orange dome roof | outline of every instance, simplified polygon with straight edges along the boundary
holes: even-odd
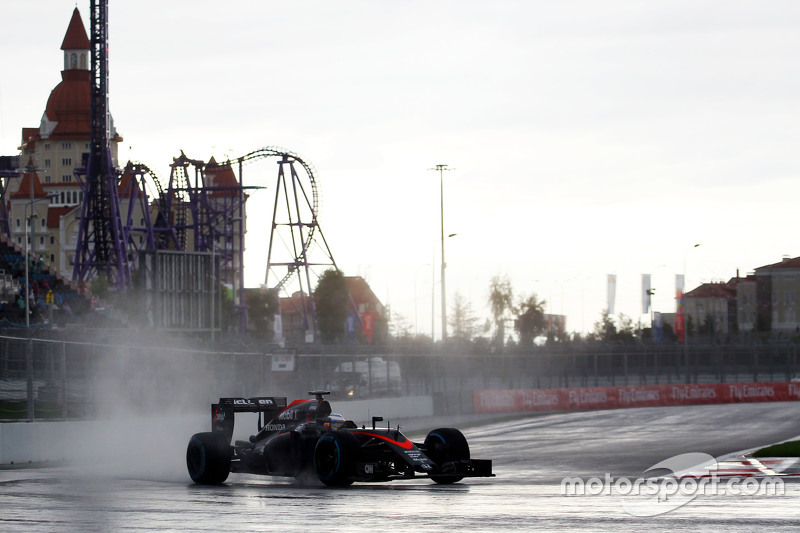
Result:
[[[91,131],[91,72],[83,70],[64,70],[62,74],[62,81],[53,89],[47,103],[45,114],[50,122],[58,122],[50,137],[89,138]]]

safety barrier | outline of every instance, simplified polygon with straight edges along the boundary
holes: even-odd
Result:
[[[559,401],[553,390],[616,391],[639,387],[665,387],[704,386],[717,383],[763,383],[790,382],[800,375],[799,344],[708,346],[614,346],[598,345],[554,347],[531,353],[486,354],[445,351],[415,353],[389,347],[305,346],[306,353],[262,345],[263,352],[207,351],[206,346],[147,330],[67,330],[37,331],[37,335],[54,337],[27,339],[23,336],[0,336],[0,421],[85,419],[102,418],[120,404],[132,412],[160,412],[164,405],[189,409],[214,397],[272,395],[299,397],[314,389],[330,390],[333,398],[373,399],[403,396],[433,396],[435,414],[473,414],[474,391],[526,390],[534,403]],[[598,407],[616,407],[607,401]],[[503,395],[494,403],[507,401]],[[620,393],[606,392],[607,398]]]
[[[185,452],[185,444],[192,433],[210,430],[210,415],[195,414],[152,416],[131,416],[127,413],[116,418],[97,420],[73,421],[24,422],[0,424],[0,465],[36,463],[71,462],[95,463],[108,460],[130,460],[132,454],[146,455],[154,450],[149,446],[141,446],[143,434],[149,442],[158,442],[160,452],[177,458],[171,462],[182,466],[181,454]],[[332,402],[334,411],[361,424],[369,424],[372,415],[382,416],[386,422],[433,416],[433,399],[428,396],[409,397]],[[236,429],[236,438],[245,439],[252,433],[255,420],[247,421],[244,414]]]

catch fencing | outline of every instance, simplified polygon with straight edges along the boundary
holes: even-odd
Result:
[[[263,352],[223,352],[181,348],[147,338],[147,345],[119,342],[85,342],[0,336],[0,420],[71,419],[173,413],[206,407],[218,397],[272,395],[303,398],[311,389],[329,389],[336,400],[405,396],[433,396],[436,414],[460,414],[474,412],[473,390],[549,389],[680,384],[760,382],[789,382],[800,376],[797,348],[794,344],[735,346],[584,346],[537,350],[531,353],[473,354],[440,350],[414,354],[394,348],[375,350],[315,347],[313,353],[266,348]]]

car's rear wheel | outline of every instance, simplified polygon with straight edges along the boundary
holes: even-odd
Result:
[[[207,484],[211,485],[223,483],[229,475],[231,462],[231,448],[223,433],[217,432],[205,432],[193,435],[188,444],[186,457],[187,467],[190,476],[194,482],[201,484]]]
[[[355,472],[354,466],[359,446],[357,438],[348,432],[344,431],[331,431],[322,435],[316,445],[314,453],[314,466],[319,480],[327,486],[347,486],[353,483],[352,477]]]
[[[428,433],[424,442],[425,454],[436,464],[438,469],[446,473],[449,468],[454,468],[454,464],[462,461],[466,461],[470,459],[469,447],[466,439],[459,430],[452,428],[439,428]],[[451,484],[461,480],[464,476],[452,475],[430,475],[433,481],[440,484]]]

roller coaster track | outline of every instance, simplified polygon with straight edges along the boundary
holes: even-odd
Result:
[[[319,192],[313,168],[310,164],[304,161],[298,154],[276,147],[266,147],[251,152],[243,156],[236,159],[241,165],[263,159],[276,157],[289,164],[296,162],[300,164],[308,177],[311,188],[311,198],[305,197],[311,211],[312,223],[308,225],[308,232],[303,240],[302,246],[303,254],[309,249],[314,240],[318,226],[317,217],[319,210]],[[273,287],[279,290],[296,274],[295,270],[290,269],[279,282]],[[295,262],[300,263],[304,262],[302,257],[295,257]],[[305,190],[303,192],[305,196]]]
[[[156,249],[176,249],[181,250],[186,248],[185,235],[189,222],[187,216],[188,204],[197,198],[189,190],[200,186],[206,165],[203,161],[190,159],[182,151],[172,164],[173,172],[168,182],[163,182],[145,163],[129,161],[126,170],[134,173],[135,183],[157,208],[158,215],[150,221],[150,214],[146,214],[146,229],[122,220],[123,233],[128,237],[135,231],[146,232],[148,239],[146,246]],[[320,193],[314,167],[296,153],[277,147],[265,147],[250,152],[242,156],[230,159],[220,165],[239,165],[239,179],[241,180],[243,167],[261,160],[275,158],[280,166],[279,182],[283,179],[284,165],[289,165],[295,189],[295,202],[302,204],[302,213],[292,213],[288,224],[277,224],[274,219],[271,231],[275,232],[276,225],[304,228],[298,234],[292,233],[292,250],[281,265],[289,265],[287,271],[272,288],[283,290],[288,282],[300,273],[301,268],[309,266],[307,255],[312,246],[324,245],[331,265],[335,265],[318,220],[320,205]],[[192,180],[187,166],[194,166],[198,174],[196,179]],[[125,238],[127,246],[133,246],[131,238]],[[128,212],[119,214],[121,219],[127,218]],[[172,206],[177,198],[183,199]],[[288,169],[286,180],[290,180]],[[130,248],[129,253],[136,252]]]
[[[164,192],[160,182],[156,174],[146,165],[140,162],[133,161],[128,163],[136,174],[144,176],[145,174],[149,176],[157,191],[157,201],[160,209],[164,201]]]
[[[151,201],[157,206],[157,214],[167,218],[168,208],[163,188],[157,175],[144,163],[130,160],[125,167],[125,172],[132,172],[136,179],[136,183],[147,201]],[[142,214],[146,220],[147,242],[149,247],[156,249],[165,249],[170,236],[174,237],[174,230],[163,220],[159,223],[153,224],[150,217],[151,214],[147,206],[142,206]],[[127,228],[129,234],[132,228]],[[155,193],[152,188],[155,187]]]

